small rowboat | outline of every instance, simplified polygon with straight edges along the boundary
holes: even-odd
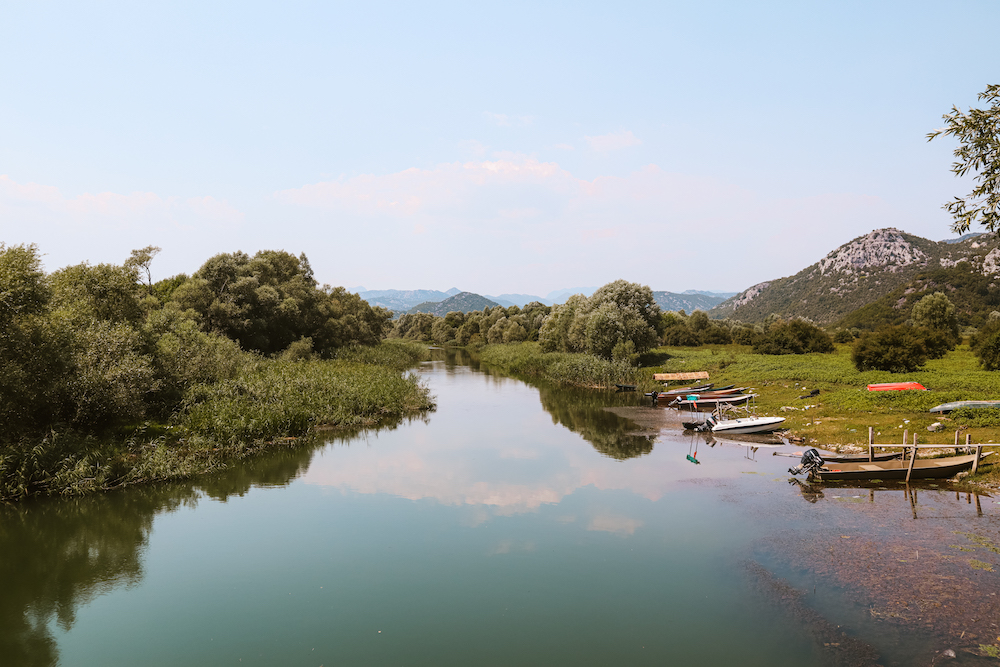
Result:
[[[911,390],[917,390],[926,391],[927,389],[918,382],[899,382],[895,383],[890,383],[870,384],[866,386],[869,391],[888,391]]]
[[[961,408],[981,409],[986,408],[1000,408],[1000,401],[996,400],[983,400],[981,401],[960,401],[942,404],[930,409],[930,413],[936,413],[945,414]]]
[[[709,412],[716,409],[720,404],[741,405],[746,403],[758,394],[736,394],[710,398],[699,398],[695,400],[681,399],[675,400],[670,403],[670,407],[687,408],[693,411],[705,412]]]
[[[658,400],[662,401],[668,399],[686,399],[690,400],[693,395],[698,400],[706,398],[716,398],[724,396],[737,395],[741,394],[750,389],[747,387],[732,388],[699,392],[688,392],[679,394],[664,392],[659,394]]]
[[[826,481],[879,480],[906,480],[911,461],[898,460],[869,462],[844,462],[823,460],[822,465],[808,467],[810,478]],[[977,454],[914,460],[910,479],[948,478],[971,468],[976,460]],[[991,453],[982,454],[981,460]]]

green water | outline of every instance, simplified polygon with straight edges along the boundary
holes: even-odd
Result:
[[[800,603],[877,649],[882,664],[899,664],[942,648],[926,637],[865,620],[866,609],[787,555],[787,548],[837,522],[839,531],[879,521],[857,513],[857,504],[881,502],[915,526],[915,506],[898,491],[815,493],[787,483],[789,460],[734,444],[685,439],[676,429],[652,437],[603,407],[639,403],[640,397],[536,388],[497,376],[450,355],[421,368],[439,407],[425,418],[315,448],[281,453],[197,483],[135,490],[93,498],[25,503],[0,510],[0,665],[134,665],[761,665],[848,664],[820,633],[760,584],[750,562],[804,594]],[[923,489],[921,511],[951,513],[972,526],[997,531],[997,506],[985,497],[977,507],[941,490]],[[700,466],[685,458],[697,448]]]

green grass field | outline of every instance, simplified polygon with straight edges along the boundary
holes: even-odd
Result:
[[[1000,443],[1000,411],[978,410],[943,416],[929,414],[929,408],[951,401],[981,399],[1000,399],[1000,373],[981,370],[976,359],[967,346],[960,346],[941,359],[929,361],[924,369],[912,373],[858,372],[850,359],[851,345],[837,345],[834,353],[772,356],[751,353],[749,347],[729,345],[694,348],[662,348],[657,351],[670,355],[660,366],[644,367],[643,384],[650,383],[654,372],[708,371],[712,381],[718,385],[734,384],[753,387],[757,394],[756,405],[758,414],[784,416],[791,435],[804,438],[806,443],[836,448],[851,444],[867,446],[869,427],[874,427],[876,444],[902,443],[905,431],[911,444],[914,432],[920,444],[953,444],[956,429],[963,444],[968,433],[974,444]],[[930,391],[868,392],[868,383],[917,381]],[[1000,466],[993,464],[983,468],[978,478],[993,484],[1000,483]],[[938,421],[946,428],[932,433],[927,427]],[[820,391],[819,396],[799,399],[816,388]]]

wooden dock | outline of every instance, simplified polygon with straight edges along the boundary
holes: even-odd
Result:
[[[945,444],[931,444],[917,445],[917,432],[913,432],[912,444],[908,444],[909,436],[908,429],[904,430],[901,444],[875,444],[874,439],[874,427],[869,427],[868,445],[869,449],[869,462],[873,461],[875,448],[904,448],[904,460],[908,452],[910,456],[906,479],[909,483],[918,449],[944,449],[953,447],[957,456],[960,446],[960,432],[956,430],[953,443]],[[978,443],[975,447],[976,458],[974,461],[971,473],[976,474],[982,454],[983,445]],[[972,448],[971,435],[966,433],[964,448]]]

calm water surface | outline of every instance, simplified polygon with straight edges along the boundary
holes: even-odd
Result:
[[[93,498],[26,503],[0,510],[0,665],[610,665],[677,665],[930,664],[945,647],[958,651],[957,664],[979,664],[975,651],[1000,639],[988,633],[997,613],[1000,525],[995,499],[936,488],[821,489],[789,483],[786,470],[794,461],[731,442],[709,444],[673,428],[651,433],[603,408],[638,404],[639,397],[532,387],[449,356],[421,367],[439,407],[425,418],[314,448],[285,452],[198,483],[143,489]],[[964,620],[948,603],[971,611]]]

